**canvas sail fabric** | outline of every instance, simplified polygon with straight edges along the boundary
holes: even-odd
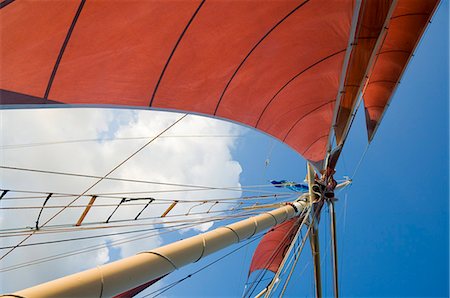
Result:
[[[66,104],[96,104],[146,107],[194,112],[228,119],[258,128],[284,141],[309,160],[319,161],[323,159],[330,129],[339,79],[347,45],[353,10],[353,1],[332,0],[276,1],[148,1],[95,1],[14,1],[3,7],[0,12],[2,27],[1,77],[2,101],[11,103],[7,95],[24,95]]]
[[[346,128],[351,120],[352,112],[357,101],[362,88],[367,80],[366,74],[370,68],[370,63],[373,58],[372,54],[376,49],[377,43],[379,39],[383,38],[383,31],[388,14],[394,1],[392,0],[365,0],[361,5],[358,22],[352,47],[352,51],[349,59],[349,63],[342,91],[339,95],[340,102],[335,127],[336,142],[340,144],[344,141]]]
[[[366,117],[366,122],[369,142],[373,139],[377,127],[392,95],[399,82],[409,60],[439,2],[438,0],[399,0],[390,21],[386,37],[381,48],[377,54],[375,64],[366,88],[364,94],[364,101]]]
[[[2,40],[0,85],[2,104],[47,104],[98,105],[138,107],[192,112],[232,120],[261,130],[285,142],[305,158],[319,167],[326,156],[335,115],[339,108],[337,136],[350,120],[351,109],[367,81],[360,78],[371,71],[371,59],[384,17],[394,1],[388,0],[363,0],[359,10],[356,0],[330,0],[230,1],[211,0],[173,1],[98,1],[94,0],[48,1],[8,1],[1,3],[0,17]],[[395,73],[400,74],[406,65],[406,61],[423,31],[427,17],[398,18],[409,22],[408,28],[414,28],[415,34],[388,33],[383,49],[394,43],[408,44],[407,48],[397,47],[408,52],[400,61],[390,54],[379,54],[373,74],[374,80],[398,80],[390,77],[391,65],[396,68]],[[365,95],[367,112],[372,123],[377,123],[380,108],[392,92],[390,85],[370,82]],[[438,0],[399,0],[399,11],[416,13],[415,6],[426,6],[425,12],[430,15]],[[360,37],[358,46],[352,46],[351,31]],[[341,82],[346,82],[345,96],[339,91]],[[392,19],[393,28],[400,21]],[[341,107],[335,107],[337,98],[341,103]]]
[[[299,218],[295,218],[276,226],[268,232],[267,232],[258,245],[254,253],[249,271],[249,275],[256,270],[268,270],[276,273],[288,249],[293,238],[297,232],[300,225]]]

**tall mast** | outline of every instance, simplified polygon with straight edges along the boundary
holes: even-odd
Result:
[[[9,297],[107,297],[117,295],[161,277],[188,264],[196,262],[206,256],[246,239],[250,238],[260,232],[300,215],[308,203],[301,201],[296,201],[271,211],[201,234],[149,251],[95,268],[71,275],[14,293]]]
[[[318,231],[317,216],[315,219],[316,208],[313,208],[313,212],[311,216],[311,232],[309,236],[311,246],[311,250],[313,259],[314,271],[315,289],[316,297],[322,297],[321,278],[321,270],[320,266],[321,264],[320,259],[320,255],[319,240]]]
[[[309,195],[312,211],[310,215],[310,220],[311,230],[309,236],[313,260],[314,270],[315,289],[316,297],[322,297],[321,284],[320,256],[319,240],[318,231],[318,222],[320,211],[319,203],[314,202],[317,197],[313,191],[313,187],[315,183],[315,172],[311,164],[307,162],[307,179],[309,190]]]
[[[338,285],[338,269],[337,250],[337,246],[336,225],[335,212],[334,205],[334,201],[332,200],[328,200],[328,203],[330,215],[330,221],[331,243],[332,260],[333,268],[333,282],[334,294],[336,298],[340,297],[339,296]]]

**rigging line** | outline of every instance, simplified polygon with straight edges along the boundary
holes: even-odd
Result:
[[[53,194],[51,193],[49,193],[44,202],[41,208],[36,221],[36,225],[35,226],[36,230],[39,230],[40,226],[39,228],[39,220],[46,204],[50,198]],[[1,207],[0,209],[2,209]]]
[[[146,234],[139,236],[126,237],[121,239],[111,241],[109,244],[122,244],[137,240],[147,238],[148,236],[146,235],[151,235],[153,234],[146,233]],[[177,231],[194,226],[200,225],[204,223],[202,222],[199,223],[191,224],[190,223],[180,224],[178,229],[171,229],[167,231],[159,232],[153,235],[159,235],[174,232],[172,231]],[[107,244],[96,245],[85,248],[84,250],[88,248],[90,252],[91,251],[97,249],[95,248],[100,248],[107,247],[109,243],[105,243]],[[68,254],[68,253],[62,253],[57,255],[55,256],[65,255],[57,259],[62,258]],[[70,251],[69,253],[78,252],[80,250]],[[40,260],[49,258],[50,257],[47,257],[38,259],[36,260]],[[228,219],[221,219],[217,222],[223,221]],[[1,269],[0,272],[7,271],[9,270],[5,270]],[[30,263],[28,262],[24,263],[21,264],[23,264]],[[90,249],[93,248],[95,249]]]
[[[148,181],[143,181],[141,182],[149,183],[161,184],[166,185],[173,185],[181,187],[187,187],[190,189],[173,189],[157,191],[153,190],[139,191],[119,192],[115,192],[97,193],[94,195],[103,195],[126,194],[144,193],[155,192],[161,192],[184,191],[188,191],[192,188],[199,188],[199,190],[204,190],[204,189],[208,190],[214,187],[204,186],[179,184],[160,182]],[[58,174],[64,175],[75,176],[85,178],[99,178],[100,176],[85,175],[81,174],[61,172],[56,172],[41,170],[4,166],[0,166],[0,168],[22,171],[29,171],[40,172],[59,175]],[[275,186],[281,186],[284,184],[277,184],[270,183],[266,184],[252,185],[236,186],[232,186],[222,187],[220,188],[231,189],[244,190],[252,188],[271,188]],[[23,190],[12,189],[7,191],[16,192],[22,193],[39,194],[47,194],[50,192],[39,191]],[[76,196],[79,194],[75,194],[52,192],[55,194],[71,196]],[[142,180],[137,180],[127,179],[133,182],[140,182]],[[2,191],[6,191],[6,189],[0,189]],[[112,178],[108,178],[107,180]]]
[[[248,293],[248,297],[252,297],[251,296],[254,292],[258,286],[264,279],[265,274],[270,270],[263,270],[265,269],[261,270],[260,271],[252,283],[251,286],[244,295],[245,298]],[[269,266],[274,262],[276,257],[281,250],[282,249],[286,249],[280,245],[272,254],[265,264],[264,267],[268,267]],[[294,225],[280,242],[281,243],[285,240],[294,227]],[[273,278],[270,279],[273,280]]]
[[[367,153],[371,143],[368,143],[366,146],[366,147],[362,155],[351,177],[352,181],[353,180],[361,165],[366,155],[366,153]]]
[[[240,272],[240,276],[239,280],[243,280],[245,269],[246,266],[245,265],[247,260],[248,252],[248,248],[247,246],[244,252],[244,255],[242,264]],[[247,276],[246,281],[244,285],[244,288],[241,296],[241,298],[244,293],[247,286],[249,284],[248,281],[249,278],[247,274]]]
[[[43,146],[49,145],[70,144],[76,143],[97,142],[108,142],[119,141],[134,140],[138,140],[149,139],[155,136],[142,136],[140,137],[128,137],[102,138],[80,139],[61,141],[44,142],[28,143],[10,144],[4,145],[0,145],[0,150],[18,149],[23,148]],[[245,135],[169,135],[165,136],[161,136],[160,138],[239,138],[248,137]]]
[[[272,278],[270,277],[260,280],[263,281],[272,280]],[[254,281],[246,283],[248,285],[250,285],[258,281]]]
[[[170,221],[161,220],[160,222],[140,223],[138,224],[134,222],[139,219],[134,219],[120,220],[123,222],[133,222],[131,224],[111,225],[104,226],[84,227],[87,225],[106,224],[109,222],[86,223],[81,226],[70,224],[50,226],[46,228],[37,230],[35,234],[51,234],[69,232],[87,231],[116,228],[122,228],[163,224],[182,222],[196,220],[200,214],[201,215],[216,213],[222,213],[230,210],[225,209],[220,210],[205,212],[190,213],[189,218],[180,220]],[[19,228],[13,228],[0,230],[0,238],[23,236],[29,234],[31,227]],[[265,208],[260,207],[256,209],[242,208],[234,210],[243,212],[242,213],[236,212],[228,214],[230,218],[236,215],[245,214],[245,216],[250,216],[258,213],[263,209],[272,209],[273,205],[269,205]],[[154,219],[162,219],[158,216],[156,217],[142,218],[143,220]],[[180,214],[179,215],[175,215],[172,217],[187,216],[184,214]]]
[[[242,203],[248,205],[252,204],[256,200],[271,200],[273,203],[278,202],[282,202],[282,199],[290,198],[293,196],[287,193],[280,195],[275,194],[273,195],[266,195],[246,197],[226,198],[219,199],[197,200],[183,200],[177,201],[181,204],[187,204],[198,203],[197,207],[202,204],[219,202],[217,204],[223,204]],[[106,201],[111,201],[112,198],[116,199],[120,199],[119,204],[124,203],[128,203],[123,206],[142,206],[147,203],[129,203],[130,201],[137,200],[143,200],[147,198],[132,198],[110,197],[97,197],[99,201],[102,199],[109,199]],[[27,209],[38,209],[43,207],[40,207],[35,205],[17,206],[12,206],[8,206],[0,207],[0,210]],[[155,199],[153,205],[168,205],[166,204],[176,201],[172,199]],[[97,204],[91,207],[99,208],[100,207],[113,207],[117,206],[117,203],[106,203],[102,204]],[[66,208],[80,208],[87,207],[87,205],[72,205]],[[61,205],[53,205],[49,206],[44,206],[44,209],[49,208],[61,208]],[[32,199],[28,197],[18,197],[16,201],[27,200]],[[69,198],[75,196],[52,196],[52,198]],[[32,200],[41,200],[44,198],[41,196],[37,197],[33,197]],[[88,195],[82,197],[93,197]],[[123,203],[122,199],[126,199]],[[13,201],[11,198],[9,201]]]
[[[247,297],[247,293],[250,298],[260,283],[264,280],[267,280],[263,278],[269,270],[265,269],[267,270],[261,269],[258,273],[254,280],[250,284],[252,285],[243,293],[245,294],[241,297]],[[283,248],[281,244],[280,246],[278,246],[276,250],[272,252],[272,254],[269,259],[268,259],[264,265],[264,267],[267,267],[271,265],[274,261],[277,255],[281,250]],[[286,238],[290,232],[292,230],[290,230],[281,241],[280,243],[282,243]],[[273,228],[264,234],[265,235],[271,231],[273,231]]]
[[[6,267],[0,269],[0,272],[5,272],[14,270],[50,261],[55,260],[96,250],[107,247],[110,245],[122,245],[131,242],[152,237],[175,232],[179,231],[183,229],[189,228],[203,224],[204,223],[196,223],[194,224],[184,224],[177,228],[166,231],[154,233],[147,233],[143,235],[129,237],[125,237],[120,239],[114,240],[108,243],[100,244],[95,245],[86,247],[82,249],[78,249],[67,252],[60,253],[55,255],[44,257],[30,261]]]
[[[113,225],[88,227],[78,226],[72,224],[64,226],[60,228],[50,229],[41,229],[36,233],[40,234],[83,231],[102,230],[116,228],[124,228],[144,226],[155,225],[161,225],[173,223],[186,222],[192,222],[193,220],[197,220],[199,215],[206,214],[206,211],[201,213],[197,213],[198,215],[194,215],[187,219],[173,220],[169,221],[163,220],[159,222],[133,223],[137,220],[131,219],[125,220],[128,222],[134,222],[131,224]],[[240,212],[235,212],[235,213],[220,217],[218,214],[216,218],[235,218],[255,215],[260,213],[260,211],[248,211],[241,208]],[[4,232],[0,238],[10,237],[14,237],[19,233],[28,234],[30,230],[28,229],[21,230],[17,229],[17,230],[8,232]],[[152,217],[152,219],[161,219],[161,217]],[[208,217],[213,221],[216,217]],[[222,213],[222,211],[218,211],[217,213]],[[106,222],[100,222],[104,224]]]
[[[0,200],[4,198],[4,196],[11,190],[3,190],[1,195],[0,196]]]
[[[252,284],[252,286],[248,288],[243,297],[246,297],[248,293],[248,297],[249,297],[253,294],[257,287],[264,277],[268,270],[261,270],[255,279],[255,281],[258,280],[257,284]],[[277,247],[277,248],[272,254],[263,267],[267,267],[271,265],[274,261],[277,255],[281,250],[286,248],[281,245]],[[285,237],[288,237],[291,232],[295,227],[295,225],[293,225],[286,234],[280,242],[280,244],[288,238]],[[306,212],[305,209],[309,209],[311,208],[307,208],[303,209],[302,214],[298,217],[300,218]],[[274,226],[273,228],[269,230],[266,234],[274,230]]]
[[[275,186],[281,186],[284,184],[275,184],[271,183],[267,184],[251,185],[240,186],[216,187],[202,186],[170,183],[138,180],[126,179],[132,182],[137,182],[152,183],[166,185],[173,185],[181,187],[189,187],[189,189],[176,189],[155,191],[155,190],[138,191],[120,192],[115,192],[97,193],[94,195],[101,196],[123,194],[150,193],[166,192],[187,191],[191,190],[193,188],[197,188],[200,190],[218,189],[235,190],[245,190],[253,188],[272,188]],[[7,166],[0,166],[0,168],[22,171],[29,171],[46,173],[59,175],[58,174],[64,175],[75,176],[85,178],[99,178],[100,176],[85,175],[81,174],[61,172],[56,172],[24,168],[11,167]],[[40,191],[24,190],[20,190],[14,189],[8,190],[0,189],[7,192],[11,191],[12,192],[24,193],[37,194],[48,194],[49,192]],[[75,194],[53,192],[54,194],[61,195],[72,196],[76,196],[79,194]],[[88,196],[92,196],[94,194],[85,194]],[[113,178],[108,178],[105,180],[112,179]]]
[[[246,196],[242,197],[222,198],[214,198],[198,200],[199,199],[191,200],[177,200],[181,203],[197,203],[202,202],[227,201],[250,200],[257,199],[290,197],[294,193],[290,192],[284,192],[280,193],[272,193],[264,195]],[[43,194],[39,196],[18,196],[5,198],[4,200],[18,200],[39,199],[43,199],[43,196],[49,195],[49,192],[38,192]],[[114,196],[108,195],[96,194],[98,199],[108,199],[121,200],[125,197],[121,196]],[[53,194],[52,198],[67,198],[79,196],[78,194],[59,194],[51,193]],[[175,200],[171,199],[157,198],[155,203],[162,204],[167,204],[167,202],[172,202]],[[150,192],[139,191],[141,192],[135,192],[134,194],[151,194]],[[94,194],[85,194],[84,197],[90,197],[94,196]],[[146,199],[144,198],[128,197],[127,199]],[[125,192],[121,193],[115,193],[118,194],[132,194],[134,193],[130,193]],[[25,191],[11,191],[14,192],[19,192],[26,193]]]
[[[297,259],[296,259],[295,263],[291,269],[289,276],[289,278],[284,284],[280,297],[282,297],[283,294],[286,288],[290,278],[290,275],[292,275],[292,273],[297,263],[300,258],[300,254],[303,248],[304,244],[308,238],[307,237],[315,223],[315,221],[319,212],[320,209],[316,209],[313,216],[312,215],[312,220],[308,227],[307,231],[302,239],[302,244],[296,249],[300,252],[297,253],[299,254]],[[296,254],[297,252],[293,253]]]
[[[270,294],[275,292],[278,287],[279,283],[274,284],[275,280],[279,278],[284,268],[283,268],[294,246],[298,239],[298,238],[301,234],[301,230],[303,226],[306,222],[311,212],[311,208],[308,208],[308,212],[303,215],[303,218],[299,227],[293,239],[292,239],[287,251],[286,252],[280,265],[280,267],[277,271],[272,281],[267,288],[267,290],[265,294],[265,297],[270,297]],[[292,243],[294,240],[296,242]]]
[[[170,229],[170,226],[166,227],[158,227],[146,229],[135,230],[119,232],[107,234],[103,234],[73,238],[54,240],[24,244],[9,246],[4,246],[0,247],[0,250],[5,249],[34,246],[38,245],[42,245],[58,243],[65,242],[92,239],[102,237],[115,236],[125,234],[144,232],[148,231],[166,229]],[[217,220],[226,219],[233,219],[245,217],[249,215],[245,214],[246,215],[229,216],[208,218],[208,220],[202,219],[198,222],[205,223]],[[197,221],[190,221],[195,223]]]
[[[87,205],[74,205],[68,206],[64,205],[40,206],[12,206],[0,207],[0,210],[17,210],[44,209],[57,209],[66,207],[67,208],[85,208],[89,206],[89,204],[85,204]],[[115,204],[95,204],[97,205],[92,205],[92,208],[111,207],[116,207],[119,205]],[[149,203],[131,203],[125,202],[129,204],[123,205],[121,205],[125,207],[128,206],[145,206]],[[218,204],[230,204],[227,202],[219,201],[217,200],[213,200],[215,201],[211,201],[211,203]],[[160,205],[167,205],[167,202],[155,202],[151,204],[153,205],[157,204]],[[247,205],[251,205],[253,203],[246,203]],[[191,203],[186,201],[184,202],[181,203]],[[172,203],[176,200],[171,200]]]
[[[345,263],[344,261],[343,263],[344,258],[344,254],[345,250],[344,251],[345,243],[345,237],[346,225],[347,205],[347,198],[348,192],[346,192],[345,195],[344,203],[343,218],[343,229],[342,234],[341,249],[340,247],[341,254],[340,258],[341,262],[339,266],[339,288],[341,288],[342,287],[343,267]]]
[[[133,222],[132,226],[145,225],[150,223],[146,223],[138,224],[134,221],[143,220],[141,221],[147,220],[158,219],[162,222],[153,222],[150,224],[161,224],[166,223],[171,221],[164,220],[171,217],[176,217],[187,216],[184,214],[178,214],[176,215],[170,215],[166,216],[163,221],[160,216],[155,216],[143,218],[138,218],[137,220],[131,219],[126,219],[118,220],[107,222],[103,221],[97,222],[89,222],[85,223],[81,226],[76,226],[73,224],[68,224],[50,225],[43,229],[40,229],[38,233],[43,233],[48,231],[52,232],[52,231],[56,232],[68,230],[67,231],[89,230],[94,229],[103,229],[129,226],[131,225],[111,225],[111,223],[129,222]],[[0,234],[13,233],[29,233],[31,228],[32,227],[18,227],[16,228],[2,229]],[[208,214],[205,212],[199,212],[190,214],[191,218],[195,219],[194,217],[201,215]],[[214,213],[220,213],[228,211],[226,208],[221,210],[213,211],[209,212],[209,214]],[[240,208],[235,211],[242,211],[251,213],[260,211],[250,211]],[[102,226],[90,227],[85,227],[92,225],[100,225]],[[108,224],[107,227],[103,225]],[[237,212],[234,214],[238,214]]]
[[[127,237],[120,240],[111,242],[107,244],[103,244],[91,246],[85,248],[57,254],[17,264],[2,268],[0,272],[6,272],[43,263],[50,261],[56,260],[71,256],[89,252],[93,251],[107,247],[112,244],[119,245],[138,240],[146,238],[146,239],[168,233],[170,233],[201,224],[190,225],[184,224],[186,225],[182,227],[177,229],[162,232],[154,233],[147,233],[142,236]]]
[[[308,211],[305,213],[302,212],[303,218],[299,217],[299,221],[301,220],[300,224],[292,239],[290,239],[290,243],[289,244],[285,249],[287,248],[287,252],[286,250],[284,255],[279,267],[272,280],[266,288],[265,297],[269,297],[273,292],[275,292],[279,284],[280,283],[276,283],[276,280],[279,279],[282,274],[283,271],[285,271],[285,265],[290,256],[292,249],[294,249],[299,236],[301,235],[301,230],[303,226],[306,222],[311,211],[311,208],[308,208]]]
[[[289,273],[287,277],[279,297],[283,297],[295,268],[300,258],[300,255],[306,242],[308,235],[309,237],[310,228],[308,227],[307,231],[304,236],[300,245],[295,253],[296,257]]]
[[[161,216],[150,216],[152,217],[138,218],[137,220],[131,219],[111,220],[108,222],[103,221],[82,223],[84,225],[78,227],[73,224],[66,224],[50,225],[46,225],[47,229],[40,229],[39,232],[45,231],[49,228],[65,228],[70,227],[74,229],[90,229],[85,226],[94,225],[103,225],[108,224],[108,226],[102,228],[108,228],[111,223],[130,222],[149,220],[156,219],[160,219],[161,221]],[[0,232],[12,231],[22,229],[24,229],[29,232],[31,230],[27,227],[23,228],[19,227],[17,228],[1,229]],[[220,209],[222,210],[210,211],[209,214],[215,213],[230,212],[230,209]],[[187,215],[183,214],[174,214],[172,215],[167,215],[164,219],[175,217],[183,217]],[[207,214],[207,212],[196,212],[189,215],[193,217],[195,216]],[[243,211],[252,212],[242,208],[237,208],[232,211]],[[162,224],[167,221],[162,220]],[[259,211],[254,211],[257,212]]]
[[[330,250],[331,243],[331,239],[328,241],[325,240],[326,244],[327,242],[327,248],[326,246],[325,252],[322,259],[321,260],[320,265],[322,268],[327,257]],[[342,213],[339,217],[340,220],[342,217]],[[326,284],[326,279],[325,281],[325,286]]]
[[[76,201],[85,194],[101,182],[121,166],[140,152],[159,137],[159,136],[163,134],[185,118],[189,114],[185,114],[177,120],[162,131],[155,137],[150,140],[116,166],[105,175],[98,180],[84,191],[81,195],[77,197],[68,204],[68,206],[72,205]],[[65,207],[55,214],[42,224],[42,228],[44,226],[61,213],[65,210]],[[20,241],[16,246],[17,247],[23,243],[33,235],[36,232],[34,231]],[[15,247],[13,247],[0,257],[0,261],[1,260],[14,251]]]
[[[158,296],[162,294],[175,286],[185,280],[202,271],[230,255],[239,250],[260,239],[264,234],[263,235],[259,235],[254,237],[254,238],[249,239],[248,241],[236,248],[226,254],[211,262],[183,278],[172,283],[162,288],[152,292],[142,297],[147,297],[156,293],[158,293],[156,295],[151,298],[153,298]]]
[[[274,193],[266,195],[249,196],[229,198],[214,198],[198,200],[199,199],[189,200],[177,200],[180,203],[203,203],[214,202],[219,201],[220,203],[242,201],[251,201],[257,199],[273,199],[291,197],[293,193],[284,192],[282,193]],[[124,199],[129,200],[143,200],[148,198],[146,196],[145,198],[127,197],[109,196],[85,194],[84,197],[88,197],[97,196],[97,200],[105,199],[109,199],[120,200]],[[5,200],[24,200],[39,199],[43,199],[43,195],[39,196],[20,196],[5,198]],[[155,204],[167,204],[176,200],[159,198],[155,200]],[[57,195],[53,194],[52,198],[67,198],[76,197],[79,195]],[[99,205],[96,206],[116,206],[116,204],[110,205],[109,204]],[[47,195],[50,193],[42,193]],[[79,206],[86,206],[84,205],[76,205]],[[135,204],[141,204],[139,203],[132,203]],[[37,206],[29,206],[31,207],[35,207]]]
[[[134,194],[145,193],[149,194],[162,193],[168,193],[183,192],[196,191],[217,190],[215,189],[210,189],[198,188],[194,189],[190,188],[192,189],[183,189],[171,190],[149,191],[137,191],[133,192],[111,193],[103,193],[106,195],[127,194]],[[234,187],[234,188],[239,191],[255,192],[257,191],[248,190],[251,188],[264,187],[273,187],[273,183],[272,185],[262,185],[248,186]],[[274,195],[285,194],[290,193],[286,191],[278,193],[274,193]],[[227,188],[222,190],[228,190],[232,188],[233,188],[233,187],[224,187]],[[270,193],[265,191],[264,191],[264,193]]]
[[[155,223],[139,224],[134,226],[132,225],[117,227],[111,227],[114,228],[121,228],[144,227],[161,225],[160,229],[169,229],[173,226],[167,224],[174,223],[191,223],[196,221],[190,220],[182,220],[167,223],[166,222],[160,223]],[[89,232],[99,230],[103,230],[99,226],[98,228],[94,228],[83,230],[78,230],[70,231],[72,230],[56,231],[48,231],[40,233],[40,235],[45,235],[63,233],[70,233],[82,231],[85,232]],[[223,218],[219,217],[215,218],[208,218],[209,220],[208,222],[220,220],[225,219],[231,219],[244,218],[250,216],[258,215],[259,213],[255,212],[251,212],[245,215],[235,216],[230,216]],[[2,236],[0,238],[4,238],[22,236],[27,235],[27,233],[23,233],[19,234]],[[104,234],[106,236],[108,235]]]
[[[203,205],[207,203],[206,201],[196,204],[194,204],[194,205],[190,207],[185,215],[188,216],[193,208]]]
[[[62,227],[57,227],[53,229],[49,229],[50,227],[35,232],[38,234],[50,234],[66,232],[90,231],[95,230],[102,230],[116,228],[124,228],[144,226],[155,225],[160,225],[183,222],[191,222],[198,219],[199,215],[207,214],[203,212],[196,215],[194,215],[187,219],[171,220],[170,221],[164,220],[157,222],[135,223],[136,220],[132,219],[127,219],[126,222],[132,222],[132,224],[111,225],[109,224],[106,226],[99,226],[89,227],[77,226],[73,224],[67,225],[59,225]],[[24,228],[26,229],[18,228],[16,230],[12,230],[1,233],[0,239],[1,238],[20,236],[26,235],[30,233],[30,229]],[[217,215],[216,218],[222,218],[226,217],[230,218],[234,218],[246,216],[250,216],[256,214],[261,211],[249,211],[241,209],[240,212],[236,212],[231,214],[221,216]],[[161,217],[161,216],[149,218],[152,219],[161,219]],[[212,220],[216,217],[210,216],[209,218]],[[217,213],[222,213],[222,211],[218,211]],[[100,223],[105,224],[105,221]]]
[[[206,190],[218,190],[239,191],[243,191],[264,193],[268,193],[268,191],[256,190],[250,190],[240,187],[211,187],[195,185],[180,184],[174,183],[166,183],[153,181],[132,179],[117,178],[111,177],[107,177],[110,173],[105,176],[101,176],[80,174],[64,172],[53,171],[36,169],[17,167],[15,167],[0,165],[0,169],[14,170],[21,171],[39,173],[56,175],[77,177],[95,179],[108,180],[112,181],[131,182],[138,183],[159,185],[172,186],[186,187],[193,188],[198,188]],[[272,185],[268,185],[264,187],[274,186]],[[110,172],[112,173],[115,169]]]
[[[68,229],[60,230],[53,230],[40,232],[39,235],[43,235],[63,233],[85,232],[89,232],[93,231],[102,230],[110,228],[120,229],[127,228],[140,227],[144,227],[162,225],[161,229],[167,228],[168,230],[172,226],[164,226],[173,223],[185,223],[196,222],[192,220],[184,220],[169,222],[151,223],[128,225],[117,226],[107,227],[97,227],[85,229],[77,230],[79,229],[73,230]],[[27,235],[29,233],[29,229],[27,232],[19,232],[1,235],[0,238],[16,237],[21,236]],[[247,216],[251,216],[259,214],[255,212],[251,212],[242,216],[226,217],[228,219],[241,218]],[[208,218],[211,222],[223,218],[218,217],[216,218]]]

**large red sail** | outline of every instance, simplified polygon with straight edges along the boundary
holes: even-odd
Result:
[[[26,103],[53,103],[134,106],[195,112],[228,119],[258,128],[285,142],[309,160],[321,161],[325,156],[340,76],[348,41],[355,0],[215,1],[81,1],[11,1],[0,10],[2,40],[0,85],[3,104]]]
[[[262,239],[254,253],[250,267],[249,274],[257,270],[269,270],[275,273],[278,269],[294,236],[298,230],[300,223],[298,218],[294,218],[280,225],[276,226],[265,235]]]
[[[182,1],[25,1],[8,1],[1,2],[0,16],[2,41],[0,56],[1,63],[0,84],[2,105],[21,104],[55,104],[128,106],[193,112],[231,120],[254,127],[271,135],[286,143],[308,160],[319,166],[327,154],[331,131],[335,128],[340,144],[343,130],[348,126],[356,100],[362,94],[366,102],[369,132],[374,129],[393,89],[439,0],[362,0],[322,0],[238,1],[202,0]],[[379,45],[386,34],[386,39],[378,53]],[[368,86],[366,76],[372,72],[375,64]],[[390,19],[386,16],[396,8]]]

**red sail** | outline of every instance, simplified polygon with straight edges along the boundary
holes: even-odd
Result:
[[[0,84],[2,104],[47,104],[98,105],[140,107],[193,112],[227,119],[254,127],[281,140],[319,167],[326,155],[330,132],[335,125],[338,138],[347,124],[354,104],[366,82],[365,75],[371,71],[376,42],[380,36],[384,18],[394,1],[388,0],[362,0],[360,7],[356,0],[202,1],[74,1],[2,1],[0,13],[2,42]],[[392,91],[392,83],[397,81],[438,0],[399,0],[384,43],[365,94],[366,107],[370,123],[369,131],[379,120],[379,115]],[[334,107],[338,97],[341,103],[340,107]],[[356,37],[350,40],[353,31]],[[333,122],[337,114],[337,124]]]
[[[0,10],[2,37],[0,88],[4,90],[2,97],[2,104],[55,102],[73,104],[117,105],[188,111],[225,118],[257,128],[285,142],[309,160],[321,162],[325,155],[342,66],[348,42],[354,4],[354,0],[214,1],[12,1]]]
[[[275,273],[278,269],[293,238],[298,230],[299,226],[299,221],[297,217],[277,226],[272,229],[263,237],[256,250],[253,256],[249,272],[249,274],[257,270],[266,269]]]
[[[363,95],[366,115],[366,122],[369,142],[372,140],[383,114],[412,54],[420,39],[434,11],[438,7],[439,0],[399,0],[390,21],[388,32],[382,46],[377,54],[377,59],[365,91]]]

